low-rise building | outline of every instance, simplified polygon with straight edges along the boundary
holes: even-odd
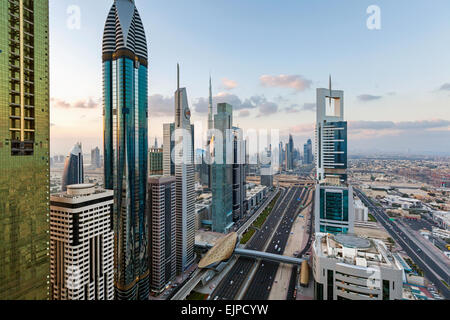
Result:
[[[355,199],[354,204],[355,217],[355,221],[366,222],[368,221],[368,208],[364,205],[360,199]]]

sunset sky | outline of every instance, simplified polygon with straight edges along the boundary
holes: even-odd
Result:
[[[344,90],[345,99],[345,118],[349,123],[349,152],[373,152],[450,153],[450,18],[450,0],[421,1],[391,0],[353,0],[339,1],[327,0],[135,0],[145,27],[149,51],[149,136],[152,142],[156,136],[162,143],[162,124],[173,121],[173,93],[176,88],[176,62],[181,64],[181,83],[187,90],[194,124],[201,121],[206,128],[209,73],[213,77],[214,103],[227,102],[234,106],[234,124],[246,129],[279,129],[283,140],[292,132],[296,146],[301,147],[313,134],[315,115],[315,88],[328,86],[328,76],[332,75],[334,89]],[[102,77],[101,48],[104,23],[113,0],[50,0],[51,154],[67,154],[75,142],[82,141],[85,154],[96,145],[102,149]],[[366,24],[369,14],[365,11],[374,3],[381,9],[381,30],[369,30]],[[80,14],[79,25],[73,19],[78,7]]]

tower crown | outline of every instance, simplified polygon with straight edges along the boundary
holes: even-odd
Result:
[[[146,62],[148,58],[148,55],[146,37],[141,18],[133,0],[115,0],[107,17],[104,30],[103,41],[103,59],[106,60],[119,51],[128,50]]]

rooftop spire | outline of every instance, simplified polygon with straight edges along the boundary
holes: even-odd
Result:
[[[180,70],[179,63],[177,63],[177,88],[179,91],[180,87]]]
[[[210,73],[209,84],[209,96],[208,115],[208,129],[213,129],[213,107],[212,88],[212,82],[211,75]]]

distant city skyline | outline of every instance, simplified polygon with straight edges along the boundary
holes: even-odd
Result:
[[[272,1],[245,2],[216,0],[208,2],[197,0],[187,2],[179,0],[168,3],[135,0],[142,13],[144,26],[152,36],[149,60],[153,66],[149,73],[149,139],[162,141],[162,124],[173,119],[173,88],[177,85],[172,66],[179,61],[184,69],[183,85],[189,90],[193,124],[200,120],[206,130],[209,89],[209,77],[211,73],[214,109],[219,102],[229,102],[236,112],[236,125],[245,129],[280,128],[280,136],[285,142],[290,132],[298,148],[314,135],[315,88],[328,86],[328,74],[332,74],[333,82],[346,92],[347,116],[350,142],[349,153],[379,151],[420,154],[436,154],[450,149],[450,115],[448,109],[450,93],[449,60],[446,56],[450,49],[450,44],[444,41],[450,22],[447,18],[450,7],[449,1],[436,0],[431,7],[424,2],[378,1],[382,16],[382,30],[369,30],[366,25],[367,15],[366,10],[372,1],[348,1],[344,4],[326,1],[308,2],[283,0],[283,7]],[[67,154],[74,142],[81,141],[88,150],[103,144],[101,60],[102,21],[113,1],[54,0],[50,2],[51,140],[51,154]],[[233,26],[217,19],[219,14],[233,16]],[[80,11],[79,29],[75,20],[72,5]],[[410,18],[418,12],[425,12],[413,23]],[[192,17],[188,24],[181,16]],[[273,21],[273,27],[267,28],[267,21]]]

